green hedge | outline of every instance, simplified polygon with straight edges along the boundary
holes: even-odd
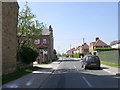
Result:
[[[109,48],[95,48],[94,51],[110,51],[115,50],[117,49]]]
[[[37,56],[38,56],[37,50],[33,47],[31,46],[25,46],[21,47],[18,51],[18,56],[21,61],[22,62],[26,64],[29,64],[35,61]]]
[[[91,54],[88,52],[84,52],[86,53],[78,53],[74,54],[74,58],[81,58],[79,57],[83,56]]]
[[[118,64],[119,56],[119,50],[114,50],[110,51],[102,51],[98,52],[100,51],[97,52],[99,57],[100,57],[100,60],[106,62],[113,63],[114,64]]]
[[[74,58],[80,58],[80,54],[79,53],[75,53],[77,54],[74,54]]]

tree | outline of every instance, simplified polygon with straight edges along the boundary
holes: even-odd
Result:
[[[25,45],[31,45],[32,44],[32,40],[34,39],[38,39],[41,34],[41,31],[45,28],[47,27],[42,23],[41,23],[37,20],[35,19],[36,17],[37,16],[32,13],[30,8],[29,7],[27,2],[26,1],[25,7],[26,8],[24,8],[19,12],[18,19],[18,40],[19,48]]]
[[[29,7],[27,1],[23,9],[19,12],[18,19],[18,32],[17,30],[18,36],[18,48],[17,57],[18,61],[22,62],[20,61],[27,63],[25,64],[30,64],[28,63],[32,62],[32,60],[34,61],[37,55],[36,53],[36,49],[35,51],[30,48],[32,46],[33,42],[33,40],[38,39],[41,34],[42,30],[43,30],[47,27],[42,23],[44,22],[40,23],[36,18],[36,15],[32,13],[30,8]],[[30,58],[31,56],[31,60]]]

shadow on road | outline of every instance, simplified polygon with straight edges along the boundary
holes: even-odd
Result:
[[[73,61],[76,62],[81,60],[76,60],[72,59],[72,60],[67,59],[69,60],[57,60],[60,62],[69,62]]]
[[[101,70],[106,69],[110,69],[107,67],[101,67]]]

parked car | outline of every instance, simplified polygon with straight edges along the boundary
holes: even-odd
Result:
[[[101,68],[100,65],[100,60],[98,56],[96,55],[86,55],[88,56],[84,56],[83,60],[81,62],[81,68],[86,69],[100,69]]]

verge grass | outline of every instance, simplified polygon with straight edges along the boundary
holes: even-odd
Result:
[[[21,77],[30,73],[33,73],[31,72],[39,69],[41,68],[35,67],[29,67],[27,68],[26,68],[19,70],[16,71],[8,74],[7,75],[3,75],[2,78],[2,84],[4,84],[17,79]]]

